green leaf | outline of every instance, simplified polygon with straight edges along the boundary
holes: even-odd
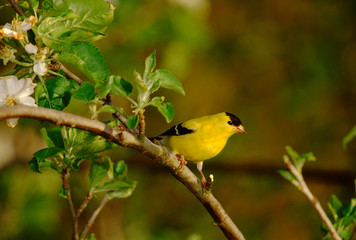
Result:
[[[342,143],[343,147],[346,148],[349,142],[351,142],[356,136],[356,126],[354,126],[347,135],[343,138]]]
[[[299,172],[301,172],[302,168],[303,167],[306,160],[305,158],[300,157],[296,151],[291,148],[293,147],[287,146],[286,145],[286,149],[287,153],[291,156],[293,163]]]
[[[155,97],[150,101],[149,105],[151,105],[155,107],[159,108],[164,100],[164,97]]]
[[[103,0],[85,0],[67,1],[47,0],[42,3],[44,10],[44,14],[45,17],[41,22],[38,28],[38,35],[46,45],[56,50],[63,50],[73,42],[80,41],[92,42],[101,38],[106,35],[103,32],[112,21],[114,10],[111,4]]]
[[[109,70],[100,52],[93,44],[85,42],[78,42],[71,44],[71,46],[62,52],[58,60],[72,64],[79,69],[89,78],[95,82],[95,83],[105,85],[106,82],[110,75]]]
[[[39,0],[28,0],[29,3],[34,11],[34,12],[38,12],[37,11],[39,4]]]
[[[118,180],[120,181],[116,181],[109,183],[102,185],[104,186],[97,187],[95,191],[94,192],[111,191],[119,190],[121,189],[132,188],[134,184],[129,182]]]
[[[138,182],[132,182],[129,187],[121,187],[114,191],[110,191],[108,194],[110,199],[115,198],[126,198],[132,195],[132,194],[136,187],[137,183]]]
[[[49,148],[42,149],[34,153],[34,157],[29,161],[29,164],[32,171],[39,173],[41,173],[40,169],[45,168],[49,168],[53,169],[57,171],[57,167],[54,165],[52,161],[45,159],[54,156],[58,153],[63,151],[64,150],[56,147],[51,147]]]
[[[71,96],[70,90],[74,87],[74,82],[71,81],[59,76],[54,78],[49,79],[44,86],[42,83],[38,83],[35,90],[35,99],[38,106],[48,108],[59,110],[62,110],[69,104]]]
[[[155,50],[146,58],[145,62],[145,66],[144,75],[143,75],[145,80],[146,79],[148,75],[152,73],[156,65],[156,58],[155,56],[156,52]]]
[[[295,176],[293,175],[295,174],[293,174],[287,170],[278,170],[279,174],[284,178],[293,184],[294,186],[299,187],[299,184]]]
[[[316,158],[312,152],[308,152],[310,153],[305,153],[300,155],[300,158],[303,158],[307,161],[316,161]]]
[[[127,172],[127,166],[123,160],[121,160],[115,163],[113,168],[114,178],[116,178],[116,179],[123,176],[126,176]]]
[[[33,158],[29,161],[30,168],[33,172],[40,173],[41,173],[40,169],[39,164],[36,158],[35,157]]]
[[[108,105],[104,105],[103,107],[99,109],[99,112],[103,112],[114,113],[116,112],[116,108],[114,106]]]
[[[95,235],[96,234],[92,233],[89,238],[85,238],[85,240],[96,240]]]
[[[59,128],[54,128],[47,130],[44,128],[42,128],[41,131],[46,142],[48,147],[55,147],[59,148],[64,149],[64,145],[61,133]]]
[[[79,89],[72,91],[73,97],[77,99],[85,102],[86,103],[94,99],[95,97],[95,89],[93,85],[88,82],[83,82],[79,88]]]
[[[167,122],[167,123],[171,122],[171,121],[173,118],[175,113],[173,105],[169,102],[165,103],[163,103],[158,107],[158,111],[164,116]]]
[[[158,69],[150,76],[150,80],[153,83],[157,81],[161,87],[173,90],[183,95],[185,95],[185,93],[183,87],[181,83],[172,73],[167,70],[162,69]]]
[[[94,153],[98,153],[106,150],[118,147],[116,144],[108,141],[104,138],[93,133],[82,130],[76,129],[74,128],[62,127],[61,130],[62,137],[64,142],[65,148],[68,154],[67,155],[73,159],[77,159],[77,161],[83,161],[79,158],[92,157]]]
[[[342,202],[338,199],[336,195],[333,194],[331,197],[331,199],[329,203],[328,202],[328,206],[330,210],[332,213],[334,220],[335,221],[337,221],[338,217],[338,213],[341,209],[343,206]]]
[[[109,159],[109,157],[103,157],[103,160],[100,162],[96,160],[91,160],[91,165],[88,179],[89,183],[89,187],[91,190],[97,187],[103,179],[106,176],[110,166]]]
[[[126,124],[129,128],[134,129],[137,127],[139,119],[139,116],[135,114],[136,115],[132,115],[128,116]]]
[[[133,87],[132,87],[131,83],[119,76],[117,76],[111,75],[108,81],[104,83],[104,85],[99,84],[97,87],[102,89],[102,93],[101,91],[98,95],[99,98],[103,98],[109,93],[111,93],[118,96],[123,96],[125,97],[130,95],[132,91]]]
[[[48,148],[42,149],[38,151],[35,154],[34,152],[34,157],[39,161],[46,158],[51,157],[62,151],[63,151],[63,149],[55,147],[52,147]]]

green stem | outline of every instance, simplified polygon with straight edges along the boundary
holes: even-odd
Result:
[[[31,63],[27,63],[21,62],[15,59],[11,59],[13,60],[9,60],[18,65],[20,65],[25,67],[29,67],[34,65]]]

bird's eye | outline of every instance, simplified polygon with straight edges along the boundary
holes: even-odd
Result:
[[[230,125],[233,125],[233,122],[232,121],[228,121],[229,126]]]

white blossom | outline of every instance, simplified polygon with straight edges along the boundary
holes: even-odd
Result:
[[[37,46],[30,43],[27,43],[25,46],[25,48],[26,52],[27,52],[31,54],[37,54],[38,50]]]
[[[33,70],[36,74],[40,76],[44,76],[47,72],[48,70],[48,66],[45,61],[45,60],[47,56],[46,56],[49,52],[49,48],[47,47],[41,48],[39,52],[37,46],[30,43],[29,43],[25,45],[25,49],[28,53],[33,54],[35,55],[33,59],[34,59],[34,63]]]
[[[17,40],[23,40],[25,36],[24,33],[29,30],[36,24],[37,20],[38,19],[34,16],[29,16],[31,17],[27,18],[23,21],[22,21],[18,18],[13,19],[11,23],[6,23],[5,25],[1,27],[0,31],[0,35],[1,37],[5,36],[9,38],[13,38]]]
[[[33,69],[36,74],[40,76],[44,76],[47,72],[48,71],[48,67],[46,63],[43,61],[39,61],[34,65]]]
[[[29,95],[33,94],[36,84],[32,82],[32,78],[23,78],[19,80],[16,76],[7,76],[5,77],[0,77],[0,106],[12,106],[17,104],[21,104],[31,106],[37,106],[35,103],[35,99]],[[12,128],[16,126],[19,118],[11,118],[7,120],[8,126]]]

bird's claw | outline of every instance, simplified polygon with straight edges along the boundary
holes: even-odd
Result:
[[[184,157],[184,156],[180,154],[176,154],[178,161],[179,159],[180,164],[177,169],[178,170],[185,166],[187,163],[187,162]]]

